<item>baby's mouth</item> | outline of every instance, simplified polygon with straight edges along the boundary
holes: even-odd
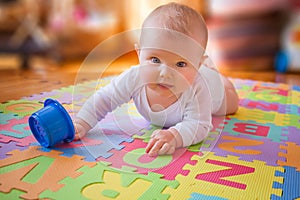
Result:
[[[174,86],[170,84],[161,83],[156,84],[161,88],[166,89],[170,89]]]

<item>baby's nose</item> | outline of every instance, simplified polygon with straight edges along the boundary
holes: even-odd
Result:
[[[172,73],[169,67],[165,65],[161,65],[160,68],[160,77],[165,78],[171,78],[172,74]]]

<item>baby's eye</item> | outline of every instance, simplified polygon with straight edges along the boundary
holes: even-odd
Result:
[[[178,67],[184,67],[188,64],[186,62],[180,61],[182,62],[177,62],[176,65]]]
[[[155,57],[151,57],[151,62],[154,63],[160,63],[161,62],[159,58]]]

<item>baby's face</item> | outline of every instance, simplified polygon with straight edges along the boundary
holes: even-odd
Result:
[[[141,46],[138,52],[139,59],[141,67],[141,76],[143,83],[153,90],[157,91],[161,96],[171,96],[175,95],[178,97],[191,85],[197,76],[199,67],[201,63],[201,58],[204,53],[204,49],[192,38],[179,32],[164,29],[157,27],[159,28],[146,28],[142,30],[141,41],[140,39]]]
[[[139,54],[141,77],[145,85],[158,93],[162,96],[169,97],[175,95],[179,97],[193,82],[199,71],[189,62],[185,59],[180,56],[170,52],[164,50],[156,49],[140,49]]]

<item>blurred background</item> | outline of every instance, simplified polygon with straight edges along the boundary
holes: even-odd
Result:
[[[110,37],[121,32],[140,28],[145,17],[156,7],[172,1],[166,0],[0,0],[0,71],[3,75],[5,69],[34,69],[38,66],[48,68],[55,66],[58,70],[70,69],[77,70],[79,65],[89,53],[93,49],[100,43]],[[273,71],[298,73],[300,68],[300,0],[174,0],[191,7],[200,12],[206,20],[209,30],[209,38],[208,53],[221,70],[238,71]],[[134,36],[123,41],[117,41],[102,52],[104,56],[112,53],[117,49],[133,45]],[[135,54],[130,52],[122,59],[133,63],[137,62]],[[114,69],[118,72],[120,65],[116,65]],[[17,74],[25,73],[23,70]]]
[[[133,29],[138,29],[146,16],[157,6],[172,1],[164,0],[62,0],[0,0],[0,54],[4,55],[11,54],[18,54],[22,67],[30,67],[30,57],[35,55],[46,56],[57,61],[83,58],[99,43],[114,34]],[[239,69],[248,69],[263,70],[273,68],[276,54],[283,48],[282,40],[284,29],[291,20],[293,12],[297,12],[297,1],[285,0],[183,0],[177,1],[190,6],[200,12],[205,18],[209,27],[209,53],[220,67]],[[130,39],[127,44],[122,41],[122,45],[132,45]]]

